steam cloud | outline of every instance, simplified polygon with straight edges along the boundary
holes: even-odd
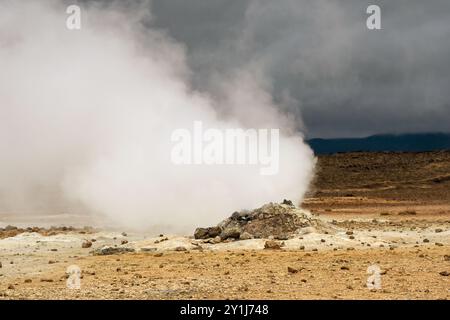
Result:
[[[0,209],[4,212],[48,213],[65,212],[87,212],[97,216],[104,216],[123,226],[145,228],[157,226],[162,230],[177,232],[191,231],[193,226],[213,224],[235,210],[255,207],[267,202],[289,198],[297,202],[301,201],[310,181],[315,159],[290,117],[279,112],[280,106],[275,104],[270,93],[270,82],[255,64],[242,67],[222,77],[217,76],[215,90],[192,90],[192,72],[187,66],[184,46],[161,31],[147,27],[152,20],[145,1],[135,4],[125,1],[108,4],[83,4],[83,28],[79,31],[69,31],[65,26],[65,5],[57,1],[18,1],[1,0],[0,8]],[[201,120],[205,126],[213,128],[280,128],[280,170],[277,176],[260,176],[258,168],[244,166],[174,166],[170,160],[172,146],[171,133],[178,128],[191,128],[194,120]]]

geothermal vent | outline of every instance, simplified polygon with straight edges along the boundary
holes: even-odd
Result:
[[[270,203],[252,211],[245,210],[238,212],[234,212],[231,216],[220,223],[216,226],[207,228],[197,228],[193,236],[197,239],[220,238],[221,242],[228,239],[244,240],[254,238],[273,238],[281,240],[286,240],[301,234],[312,232],[316,232],[321,233],[334,231],[334,227],[317,217],[313,216],[310,212],[297,208],[288,200],[284,200],[281,204],[277,203]]]

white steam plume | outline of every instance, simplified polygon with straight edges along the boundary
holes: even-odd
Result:
[[[141,5],[115,4],[98,7],[86,4],[82,7],[83,23],[81,31],[70,31],[65,27],[65,6],[56,1],[19,1],[0,0],[0,210],[9,212],[54,213],[63,210],[71,212],[82,210],[94,215],[105,216],[119,225],[138,228],[158,227],[162,230],[174,232],[190,232],[194,226],[214,224],[235,210],[255,207],[267,202],[289,198],[297,202],[301,201],[310,180],[314,164],[313,154],[303,141],[301,134],[295,133],[288,117],[280,114],[270,95],[254,73],[244,69],[232,78],[223,79],[221,98],[205,92],[193,91],[189,84],[190,71],[186,64],[183,46],[161,32],[144,27],[142,22],[152,17],[144,14]],[[194,120],[201,120],[205,127],[217,128],[256,127],[281,129],[279,174],[272,176],[260,176],[258,169],[240,166],[174,166],[170,160],[171,134],[176,128],[191,128]],[[217,109],[230,111],[228,115],[217,114]]]

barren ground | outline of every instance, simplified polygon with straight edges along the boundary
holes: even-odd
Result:
[[[265,239],[255,239],[216,244],[211,244],[185,237],[170,235],[164,237],[90,229],[12,230],[0,232],[0,299],[96,299],[181,299],[428,299],[450,299],[450,152],[430,152],[426,153],[351,153],[320,157],[316,178],[302,206],[336,227],[338,231],[334,234],[309,233],[286,242],[281,250],[264,250]],[[66,268],[71,265],[78,265],[82,271],[81,290],[73,290],[66,288]],[[366,285],[368,267],[375,264],[381,268],[382,287],[378,290],[369,290]],[[94,257],[91,251],[105,245],[134,248],[137,252]],[[83,241],[95,239],[91,248],[81,248]],[[174,251],[181,246],[187,251]],[[1,227],[7,223],[0,217]]]

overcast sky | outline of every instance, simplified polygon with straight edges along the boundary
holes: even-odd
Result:
[[[298,117],[299,123],[302,116],[308,137],[327,137],[360,136],[378,133],[395,132],[450,131],[450,0],[400,0],[392,1],[370,0],[315,0],[152,0],[153,25],[166,30],[169,35],[185,44],[195,85],[204,88],[211,85],[214,74],[233,72],[241,67],[253,64],[262,70],[272,88],[275,99],[281,100],[286,96],[290,97],[287,109]],[[366,25],[366,9],[369,4],[378,4],[382,11],[381,22],[382,30],[367,30]]]

